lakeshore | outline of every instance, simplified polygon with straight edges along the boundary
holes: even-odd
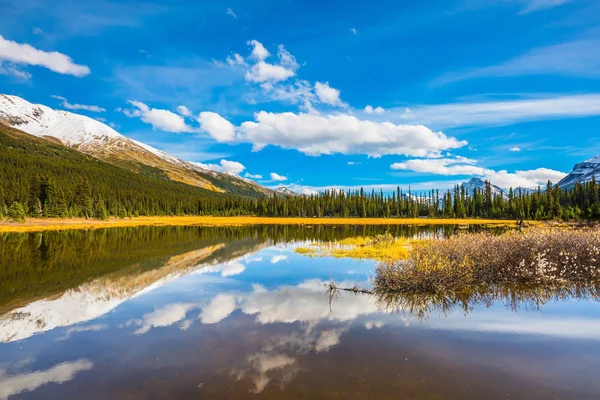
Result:
[[[136,217],[132,218],[101,220],[77,218],[69,219],[29,219],[25,222],[0,221],[0,233],[52,231],[76,229],[93,229],[115,227],[157,226],[233,226],[256,225],[388,225],[414,225],[418,226],[433,225],[479,225],[502,226],[516,226],[517,222],[513,220],[479,219],[403,218],[299,218],[255,217],[248,216],[238,217],[185,216],[161,216],[159,217]]]

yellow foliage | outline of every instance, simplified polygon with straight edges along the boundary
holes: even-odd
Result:
[[[106,221],[87,219],[29,219],[23,223],[18,223],[7,221],[0,221],[0,232],[31,232],[51,230],[88,229],[111,227],[146,226],[185,226],[189,225],[212,226],[272,225],[404,225],[415,225],[419,226],[430,225],[478,225],[515,226],[516,222],[512,220],[460,219],[446,219],[400,218],[396,219],[374,218],[293,218],[259,217],[246,216],[242,217],[183,216],[175,216],[173,217],[139,217],[127,219],[111,219]]]
[[[388,234],[371,237],[364,236],[347,238],[336,242],[330,242],[314,244],[310,247],[302,247],[295,250],[298,254],[312,256],[323,256],[339,258],[371,259],[379,261],[391,261],[405,259],[409,256],[410,240],[403,238],[394,238]]]

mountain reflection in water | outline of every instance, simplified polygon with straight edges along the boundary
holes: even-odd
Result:
[[[342,287],[368,287],[375,263],[368,261],[300,257],[293,250],[307,241],[326,240],[391,231],[394,235],[411,236],[452,233],[455,227],[264,227],[228,228],[184,227],[133,228],[0,236],[1,271],[0,364],[0,400],[17,394],[21,398],[298,398],[506,398],[596,398],[600,388],[595,372],[600,366],[600,327],[598,286],[556,287],[508,287],[480,288],[467,293],[430,296],[343,293],[330,300],[325,293],[331,278]]]

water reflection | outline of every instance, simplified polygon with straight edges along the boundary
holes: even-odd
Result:
[[[342,293],[330,303],[326,293],[330,277],[342,287],[368,287],[368,278],[375,265],[369,261],[299,257],[293,250],[307,240],[356,234],[355,230],[273,229],[220,229],[189,227],[98,233],[86,232],[70,236],[41,238],[48,241],[43,256],[25,255],[40,243],[37,235],[6,241],[15,253],[10,262],[31,262],[51,288],[41,289],[17,263],[0,272],[15,284],[1,283],[4,288],[14,287],[12,294],[2,293],[5,313],[0,320],[0,399],[19,394],[19,398],[251,398],[490,398],[593,398],[600,390],[595,374],[600,366],[600,308],[598,286],[480,288],[471,292],[441,296],[406,295],[391,296]],[[396,234],[427,234],[424,228],[412,228]],[[84,246],[78,261],[68,257]],[[5,246],[0,254],[10,253]]]
[[[10,396],[27,392],[32,391],[44,385],[51,383],[64,383],[73,379],[78,372],[90,370],[94,364],[88,360],[82,359],[71,362],[67,362],[59,364],[45,370],[38,370],[30,372],[9,371],[11,367],[23,368],[27,363],[23,363],[4,369],[0,369],[0,399],[6,399]]]

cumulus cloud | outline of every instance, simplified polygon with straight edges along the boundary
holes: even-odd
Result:
[[[59,96],[55,95],[50,96],[56,99],[61,100],[61,106],[67,109],[76,110],[84,110],[92,112],[103,112],[107,111],[105,109],[95,105],[91,105],[73,104],[69,103],[67,99],[64,97]]]
[[[232,142],[235,138],[235,127],[227,120],[218,114],[213,112],[201,112],[198,117],[198,121],[202,131],[209,134],[213,138],[219,142]]]
[[[245,166],[239,162],[222,159],[219,164],[208,164],[197,162],[192,162],[192,164],[196,165],[202,168],[218,172],[227,173],[238,175],[245,169]]]
[[[37,49],[27,44],[21,44],[14,41],[7,40],[0,34],[0,62],[5,61],[19,65],[24,65],[41,66],[49,69],[54,72],[81,77],[90,74],[90,70],[87,66],[74,63],[70,57],[64,54],[57,52],[48,52]]]
[[[270,175],[270,180],[275,181],[285,181],[289,179],[285,176],[280,175],[274,172],[271,172]]]
[[[254,64],[246,74],[245,77],[248,81],[261,83],[268,82],[277,82],[285,80],[295,75],[294,71],[283,66],[268,63],[264,61],[259,61],[258,63]]]
[[[335,106],[344,106],[344,104],[340,98],[340,90],[330,87],[329,82],[322,83],[317,81],[315,84],[315,92],[318,98],[322,103]]]
[[[510,150],[512,152],[520,152],[521,150],[521,148],[517,147],[511,147]]]
[[[549,180],[556,183],[566,175],[566,173],[545,168],[540,168],[532,170],[518,170],[513,173],[503,170],[498,171],[474,165],[475,161],[461,157],[454,158],[420,159],[413,159],[398,163],[395,163],[390,166],[392,170],[403,170],[441,175],[473,175],[480,176],[498,186],[502,188],[516,187],[535,188],[541,185],[545,185]]]
[[[200,320],[205,324],[214,324],[219,322],[231,314],[237,307],[236,298],[230,294],[219,294],[206,306],[203,309],[200,315]]]
[[[385,110],[382,107],[378,106],[374,108],[370,105],[367,105],[364,110],[367,114],[380,114],[384,113]]]
[[[252,48],[251,57],[258,61],[262,61],[268,57],[270,56],[270,54],[265,47],[261,43],[256,40],[252,40],[248,42],[248,45],[252,46]]]
[[[179,133],[196,131],[196,129],[186,124],[185,120],[182,116],[168,110],[157,109],[151,108],[147,105],[138,101],[128,101],[134,108],[133,110],[125,110],[124,113],[129,117],[135,117],[139,118],[144,122],[152,125],[154,129],[162,130],[168,132]]]
[[[191,117],[192,115],[191,111],[185,106],[183,105],[181,105],[177,107],[177,111],[181,116],[186,117]]]
[[[308,155],[335,154],[366,154],[372,156],[379,156],[391,154],[401,154],[409,156],[424,156],[437,155],[440,151],[463,147],[468,142],[445,136],[442,132],[434,132],[425,126],[415,125],[398,125],[388,122],[381,123],[367,120],[361,120],[354,116],[346,114],[330,115],[318,115],[303,113],[274,113],[262,111],[255,114],[255,121],[244,122],[240,127],[241,140],[252,143],[256,152],[268,145],[273,145],[288,149],[295,149]]]
[[[62,363],[45,370],[41,370],[30,372],[25,372],[10,376],[6,374],[4,370],[0,370],[0,399],[7,399],[10,397],[21,393],[33,391],[42,386],[51,383],[56,383],[60,384],[71,380],[80,372],[89,370],[93,367],[93,363],[86,359],[80,359],[76,361]]]
[[[246,172],[244,176],[245,178],[254,179],[262,179],[262,175],[258,174],[251,174],[247,172]]]

